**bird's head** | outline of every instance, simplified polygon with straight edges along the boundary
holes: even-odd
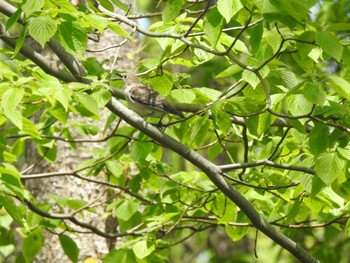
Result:
[[[139,79],[138,79],[134,73],[130,72],[127,72],[123,74],[119,73],[116,74],[121,77],[126,85],[129,85],[135,83],[140,83]]]

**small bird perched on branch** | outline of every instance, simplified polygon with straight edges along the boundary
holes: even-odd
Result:
[[[179,111],[173,108],[169,102],[161,95],[146,85],[141,83],[136,76],[132,73],[126,73],[125,75],[117,74],[122,77],[125,85],[124,95],[126,100],[132,109],[136,112],[143,117],[148,116],[152,117],[161,118],[167,114],[173,114],[181,117],[185,116]]]

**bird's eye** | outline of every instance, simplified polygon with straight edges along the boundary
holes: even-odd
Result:
[[[122,78],[126,78],[126,75],[124,75],[120,73],[116,73],[118,76]]]

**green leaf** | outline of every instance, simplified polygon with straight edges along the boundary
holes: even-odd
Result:
[[[308,72],[312,72],[313,71],[315,66],[315,63],[311,58],[307,57],[303,57],[299,52],[297,53],[293,53],[292,56],[295,61],[299,67],[301,67],[304,71]]]
[[[75,263],[78,262],[79,250],[79,249],[74,240],[72,240],[69,236],[62,234],[59,236],[60,243],[65,253],[71,261]]]
[[[321,156],[316,160],[315,167],[316,174],[325,184],[329,186],[335,180],[339,177],[346,162],[341,158],[339,157],[337,153],[328,153]]]
[[[332,85],[332,87],[338,94],[342,96],[348,100],[350,100],[350,83],[348,82],[344,79],[336,75],[332,75],[333,76],[330,76],[331,81],[336,85]]]
[[[16,75],[16,79],[18,76],[18,72],[17,74],[14,72],[12,70],[8,65],[4,63],[0,60],[0,69],[1,67],[0,74],[0,79],[6,78],[12,81]],[[7,87],[10,85],[7,83],[3,83],[4,86],[2,86],[1,88],[2,90],[5,85],[5,87]]]
[[[224,32],[222,32],[219,39],[220,43],[228,47],[231,47],[232,43],[235,42],[235,45],[231,48],[235,51],[238,51],[249,54],[248,48],[244,42],[240,40],[230,36]]]
[[[197,146],[202,144],[206,139],[208,135],[207,130],[208,132],[210,125],[211,127],[211,123],[208,119],[208,116],[194,116],[196,117],[192,118],[191,126],[189,126],[188,122],[187,124],[183,124],[180,129],[175,130],[177,135],[181,140],[183,142],[191,146],[192,146],[195,142]]]
[[[129,6],[122,2],[123,1],[117,0],[111,0],[116,6],[122,10],[127,13],[129,10]]]
[[[341,156],[347,160],[349,160],[350,162],[350,148],[348,145],[346,148],[342,148],[338,147],[337,150],[337,151]]]
[[[23,224],[24,220],[23,215],[19,209],[19,208],[15,203],[13,199],[5,195],[1,195],[0,193],[0,203],[2,207],[4,207],[7,212],[19,225],[23,226]]]
[[[116,160],[108,160],[105,162],[108,169],[115,177],[118,177],[122,175],[124,171],[124,167]]]
[[[0,164],[0,171],[2,184],[1,183],[0,186],[5,185],[7,189],[6,193],[11,192],[10,194],[17,196],[19,198],[23,199],[23,198],[25,194],[23,183],[22,185],[20,178],[19,173],[15,167],[7,163],[3,163],[5,164]]]
[[[272,121],[272,115],[270,113],[266,112],[264,113],[259,115],[259,119],[257,131],[258,134],[261,135],[269,128],[271,127]]]
[[[253,88],[256,88],[257,86],[260,82],[259,78],[257,76],[254,72],[245,69],[243,72],[242,76],[243,80],[244,80],[250,84]]]
[[[259,137],[269,128],[272,122],[271,114],[267,113],[264,113],[262,114],[250,117],[245,119],[245,122],[250,133]]]
[[[71,97],[73,93],[71,89],[61,87],[57,87],[57,89],[55,89],[55,96],[56,98],[64,108],[66,112],[67,110],[68,112],[68,108],[70,101]]]
[[[229,129],[231,128],[232,124],[230,119],[230,115],[225,112],[224,109],[224,104],[225,102],[221,100],[218,100],[220,101],[216,101],[212,106],[211,109],[213,116],[213,120],[216,127],[225,134],[226,134]]]
[[[288,96],[286,100],[288,107],[288,109],[293,115],[298,116],[307,114],[311,112],[312,107],[312,103],[311,103],[301,94],[292,94]]]
[[[191,89],[175,89],[177,90],[172,90],[170,94],[171,94],[171,97],[178,101],[182,103],[192,103],[196,98],[195,92]]]
[[[332,25],[331,23],[327,29],[329,31],[336,31],[334,32],[343,31],[350,31],[350,24],[348,23],[332,23]]]
[[[83,18],[88,22],[90,26],[94,27],[101,33],[103,33],[104,30],[110,22],[105,18],[99,15],[95,14],[87,14],[89,15],[84,15]]]
[[[166,3],[166,5],[162,13],[162,18],[165,24],[175,19],[178,15],[183,5],[185,4],[186,0],[168,0]]]
[[[14,57],[18,54],[24,43],[26,35],[27,35],[27,29],[29,25],[28,23],[24,25],[21,31],[18,38],[16,42],[15,50],[13,56]]]
[[[63,124],[65,124],[67,120],[68,116],[68,111],[65,110],[63,106],[59,103],[58,102],[53,105],[53,106],[48,108],[48,110],[53,117],[57,119],[57,120]]]
[[[142,259],[150,255],[155,249],[155,247],[154,242],[149,242],[145,240],[143,240],[138,242],[133,246],[133,250],[137,258]]]
[[[309,135],[309,143],[310,151],[312,154],[317,155],[322,153],[328,148],[329,140],[329,130],[327,126],[322,124],[316,123]]]
[[[350,181],[348,180],[342,183],[337,182],[339,181],[334,181],[336,182],[332,183],[332,187],[331,185],[333,191],[337,193],[336,194],[348,201],[350,200]]]
[[[279,2],[275,4],[279,8],[281,13],[284,15],[289,15],[294,21],[294,19],[299,21],[300,22],[304,23],[305,20],[308,19],[309,11],[308,5],[307,5],[303,2],[307,2],[308,1],[292,0],[281,0],[276,2]],[[290,23],[286,24],[291,27],[291,25],[295,24],[288,21]]]
[[[227,225],[225,225],[225,231],[228,236],[234,241],[236,241],[240,240],[249,232],[250,228],[246,227],[235,227]]]
[[[211,53],[210,53],[198,48],[194,48],[193,52],[194,56],[192,60],[192,63],[194,63],[194,65],[199,65],[204,63],[212,59],[215,55]]]
[[[279,74],[281,78],[288,88],[292,88],[296,86],[298,83],[297,77],[296,76],[292,71],[285,69],[280,69],[282,70],[278,70],[278,74]]]
[[[41,232],[41,229],[37,229],[37,230],[33,232],[28,236],[24,239],[22,246],[22,251],[23,255],[26,260],[26,262],[32,262],[32,261],[35,257],[41,250],[44,242],[44,238]]]
[[[241,0],[219,0],[217,4],[218,11],[219,11],[221,15],[225,18],[226,22],[229,23],[231,19],[243,6],[240,1]]]
[[[259,24],[255,26],[251,29],[250,38],[250,45],[253,53],[255,53],[259,49],[262,37],[264,30],[263,24],[261,23],[259,23]]]
[[[123,262],[134,263],[138,262],[132,250],[126,249],[121,249],[115,250],[117,249],[112,249],[103,259],[102,263],[110,263]]]
[[[220,37],[224,22],[223,18],[216,8],[215,8],[211,10],[210,10],[206,16],[204,22],[204,31],[209,41],[213,47],[215,47],[219,38]]]
[[[114,11],[114,7],[112,3],[108,0],[99,0],[99,3],[105,8],[112,12]]]
[[[327,95],[323,88],[324,86],[321,84],[316,82],[312,82],[311,81],[304,83],[304,90],[303,94],[310,102],[314,104],[323,105],[326,100],[326,97]]]
[[[0,248],[0,252],[5,258],[9,258],[11,255],[12,254],[13,254],[15,250],[15,246],[12,244],[8,244],[10,245],[1,245]],[[18,260],[17,262],[19,262]]]
[[[144,162],[146,159],[148,155],[152,150],[153,148],[153,144],[148,142],[145,142],[140,140],[138,141],[134,141],[130,146],[130,153],[133,159],[134,160],[138,162]]]
[[[91,95],[92,98],[96,101],[98,106],[101,107],[105,106],[111,98],[111,93],[107,91],[107,90],[103,88],[98,88],[100,89],[94,90],[94,91]]]
[[[88,94],[76,92],[74,95],[75,100],[80,103],[80,104],[83,108],[97,117],[99,117],[99,110],[97,102],[89,95]]]
[[[302,40],[303,42],[300,42],[298,41],[296,44],[297,50],[298,48],[298,53],[300,53],[301,57],[303,57],[305,58],[309,56],[309,54],[314,47],[313,45],[305,44],[308,43],[308,42],[310,43],[315,41],[316,33],[311,31],[304,31],[300,36],[299,34],[298,39]],[[304,43],[304,40],[306,42]]]
[[[38,147],[38,151],[40,155],[50,162],[53,163],[56,161],[57,153],[57,149],[55,145],[51,146],[50,148],[39,145]]]
[[[19,129],[22,130],[23,127],[22,116],[21,112],[16,110],[11,111],[5,110],[4,109],[4,114],[8,119],[10,121]]]
[[[139,204],[129,199],[125,199],[116,209],[115,211],[115,215],[120,219],[126,221],[130,219],[138,210],[139,206]]]
[[[155,90],[159,93],[164,96],[168,95],[172,88],[173,84],[172,74],[166,73],[161,76],[156,76],[148,79],[144,81],[147,85],[148,84]]]
[[[257,7],[261,10],[262,13],[274,13],[279,11],[275,5],[274,5],[272,1],[268,0],[257,0],[256,3]]]
[[[126,38],[131,39],[132,39],[131,35],[124,29],[122,27],[115,23],[108,23],[107,28],[108,28],[119,35]]]
[[[79,134],[84,135],[97,135],[99,131],[99,126],[93,124],[77,122],[72,122],[72,125],[76,130]]]
[[[339,40],[333,33],[325,31],[326,32],[317,32],[316,35],[316,41],[319,46],[327,53],[338,61],[340,62],[343,52],[343,47]]]
[[[22,101],[24,95],[24,91],[22,88],[14,87],[10,87],[12,88],[7,89],[3,94],[1,102],[1,105],[4,110],[13,111],[18,107],[20,102]]]
[[[53,37],[57,30],[57,24],[55,20],[48,16],[39,16],[41,17],[36,17],[30,20],[29,24],[28,29],[29,34],[38,42],[40,43],[43,48],[46,42],[47,42]]]
[[[7,32],[12,26],[13,26],[13,24],[17,22],[20,17],[22,13],[22,9],[20,8],[18,8],[9,18],[6,22],[5,27]]]
[[[87,44],[88,39],[87,34],[85,29],[80,26],[80,24],[74,21],[66,21],[61,24],[59,28],[59,38],[61,43],[67,51],[74,55],[76,55],[83,58]]]
[[[23,118],[22,120],[23,128],[22,128],[24,132],[34,138],[41,139],[40,133],[39,132],[32,121],[26,118]]]
[[[227,77],[232,76],[240,72],[242,72],[242,68],[236,64],[232,64],[234,65],[229,66],[223,71],[219,73],[216,77],[216,78]]]
[[[28,1],[24,1],[24,3],[21,7],[27,17],[28,17],[33,13],[39,11],[40,11],[43,6],[45,2],[45,0],[26,0]]]
[[[74,210],[77,210],[87,205],[87,202],[83,200],[79,199],[71,199],[66,201],[66,205],[70,208]]]

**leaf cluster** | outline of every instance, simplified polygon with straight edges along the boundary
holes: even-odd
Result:
[[[350,136],[349,101],[350,88],[348,35],[350,21],[324,15],[337,12],[326,0],[311,14],[316,1],[279,0],[235,1],[227,0],[211,1],[161,0],[151,13],[136,14],[118,0],[87,1],[87,5],[74,6],[67,0],[14,1],[18,9],[0,0],[0,12],[6,16],[5,30],[0,37],[7,45],[1,49],[0,92],[0,232],[11,235],[10,223],[15,222],[20,225],[23,238],[22,253],[18,258],[24,262],[31,262],[43,247],[45,229],[57,234],[63,250],[72,262],[79,262],[79,248],[69,233],[79,233],[78,227],[111,240],[118,238],[123,240],[122,245],[103,256],[103,262],[164,262],[170,257],[173,247],[191,238],[202,243],[201,234],[221,228],[234,242],[248,236],[251,228],[265,229],[254,220],[257,211],[269,224],[280,227],[280,237],[270,237],[303,262],[317,262],[311,254],[325,261],[336,261],[338,256],[325,254],[324,237],[348,233]],[[121,81],[113,81],[104,64],[85,57],[90,36],[103,34],[105,30],[110,30],[124,39],[117,45],[105,49],[124,48],[125,43],[133,41],[134,31],[144,35],[147,56],[139,66],[139,71],[145,73],[142,80],[170,100],[176,108],[187,113],[186,118],[166,117],[162,132],[181,143],[167,149],[154,133],[136,129],[133,120],[111,111],[115,86],[122,86]],[[22,181],[66,175],[106,187],[109,197],[102,196],[95,200],[82,200],[71,197],[52,196],[40,203],[28,191]],[[68,144],[71,150],[88,152],[91,158],[70,170],[36,174],[21,164],[27,161],[27,167],[35,167],[40,162],[57,163],[59,143]],[[83,221],[85,215],[91,213],[101,216],[96,207],[103,207],[107,216],[117,219],[115,231],[107,232]],[[63,70],[42,62],[42,51],[49,46],[64,65]],[[310,254],[281,243],[283,232],[290,237],[300,236],[297,241],[304,247],[312,247]],[[14,239],[0,239],[0,250],[6,259],[14,250]],[[34,161],[25,159],[28,143],[34,144],[40,158]],[[191,152],[196,152],[206,159],[206,165],[190,164],[184,160],[193,160]],[[256,209],[234,202],[232,188]],[[146,30],[134,21],[146,17],[152,25]],[[218,179],[213,178],[205,165],[212,166],[221,171]],[[39,51],[26,52],[30,40],[37,42]],[[333,247],[343,243],[335,238],[330,241]],[[220,186],[222,181],[231,187],[225,192]],[[315,231],[319,228],[325,229],[324,236]],[[109,111],[107,118],[103,117],[106,107]],[[182,156],[175,156],[174,152],[183,152]],[[103,143],[103,147],[97,147],[95,143]],[[310,231],[303,236],[303,228]]]

